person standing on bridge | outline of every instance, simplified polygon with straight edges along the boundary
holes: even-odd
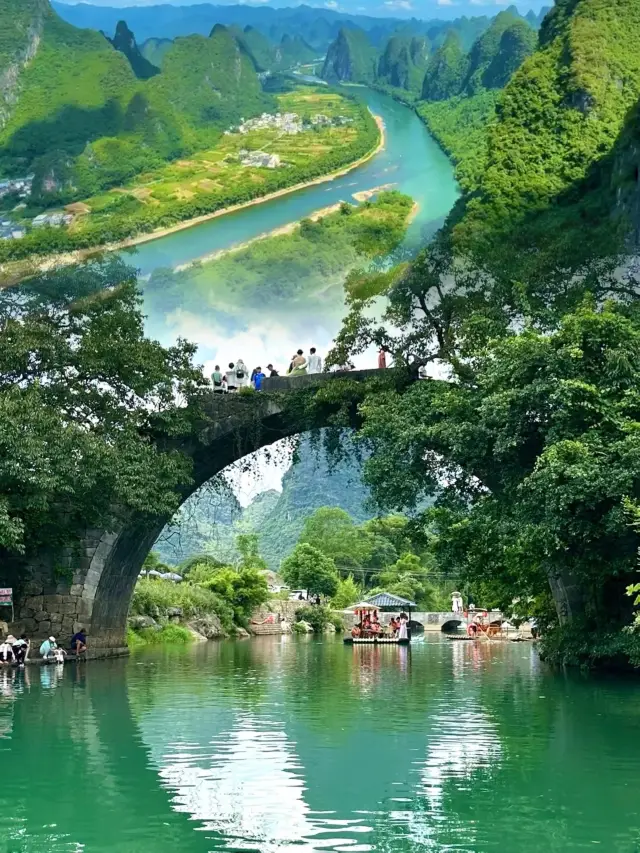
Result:
[[[279,377],[279,372],[275,369],[273,365],[271,363],[267,365],[267,369],[269,372],[269,378]]]
[[[227,387],[227,392],[235,392],[237,387],[236,373],[236,369],[234,363],[230,362],[228,367],[225,376]]]
[[[261,367],[257,367],[254,373],[253,384],[256,391],[261,391],[263,382],[266,376]]]
[[[309,374],[318,374],[322,372],[322,358],[317,354],[315,346],[310,349],[310,353],[307,364]]]
[[[378,354],[378,369],[386,369],[387,365],[386,360],[386,351],[384,347],[380,347]]]
[[[249,387],[249,379],[248,370],[243,360],[239,359],[236,363],[236,386],[238,390],[239,390],[245,387]]]
[[[293,359],[291,364],[290,375],[307,375],[307,361],[303,354],[303,350],[299,349]]]
[[[219,365],[215,365],[215,367],[211,377],[213,386],[213,390],[214,394],[219,394],[224,393],[223,378]]]

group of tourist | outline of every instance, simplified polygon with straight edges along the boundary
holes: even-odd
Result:
[[[0,644],[0,666],[23,666],[28,659],[31,646],[30,640],[25,633],[17,639],[10,633]],[[42,642],[39,648],[39,652],[45,662],[64,663],[67,652],[57,644],[55,637],[51,636]],[[87,637],[84,628],[80,627],[71,639],[70,650],[77,656],[83,655],[87,649]]]
[[[22,634],[17,640],[11,633],[0,644],[0,666],[10,666],[12,665],[23,666],[27,660],[30,649],[30,642],[26,634]]]
[[[236,362],[230,362],[227,369],[223,371],[217,363],[211,376],[214,393],[221,394],[238,392],[245,388],[252,388],[256,391],[261,391],[263,383],[267,376],[261,366],[257,366],[250,373],[243,359],[240,359]],[[310,374],[317,374],[323,372],[323,362],[315,347],[311,347],[307,357],[301,348],[292,356],[286,375],[292,376]],[[266,367],[269,379],[281,375],[270,362]]]
[[[373,614],[365,613],[361,621],[354,625],[351,631],[352,637],[366,639],[376,637],[401,640],[408,639],[408,629],[409,617],[405,612],[401,612],[398,617],[392,616],[387,626],[380,623],[376,610]]]

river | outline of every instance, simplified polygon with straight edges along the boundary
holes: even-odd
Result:
[[[303,271],[300,283],[301,299],[277,301],[263,299],[258,291],[247,300],[227,299],[207,286],[206,272],[183,276],[178,282],[156,278],[151,285],[144,279],[160,268],[172,268],[257,237],[343,200],[353,201],[352,194],[388,184],[412,197],[419,205],[418,215],[413,219],[397,257],[413,256],[441,224],[459,195],[451,164],[413,111],[383,94],[361,88],[348,90],[364,100],[375,114],[381,116],[386,126],[386,148],[364,165],[339,178],[207,222],[139,246],[131,260],[142,273],[148,332],[167,345],[180,336],[199,343],[199,358],[209,372],[217,361],[223,364],[241,357],[251,366],[271,362],[285,367],[295,349],[314,345],[324,353],[338,330],[345,309],[341,286],[318,293],[305,293]]]
[[[640,845],[640,806],[637,794],[637,768],[640,761],[640,714],[635,681],[547,673],[530,644],[452,643],[437,634],[411,648],[347,648],[336,638],[269,637],[136,653],[129,659],[39,668],[20,672],[0,670],[0,749],[5,793],[0,818],[0,849],[9,853],[200,853],[207,851],[295,851],[475,853],[517,853],[521,851],[635,853]]]

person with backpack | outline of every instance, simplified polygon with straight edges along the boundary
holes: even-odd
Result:
[[[249,387],[249,379],[248,370],[243,360],[239,359],[236,363],[236,388],[239,390],[245,387]]]
[[[213,387],[213,394],[220,394],[224,393],[223,378],[219,365],[215,365],[214,371],[211,376]]]
[[[234,392],[237,390],[236,369],[235,363],[230,362],[228,367],[225,376],[227,387],[227,392]]]

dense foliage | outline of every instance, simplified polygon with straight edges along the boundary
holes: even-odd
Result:
[[[134,272],[115,259],[51,272],[26,280],[19,290],[4,290],[0,299],[0,445],[0,549],[5,556],[3,567],[9,569],[12,556],[34,553],[41,544],[61,548],[89,527],[108,528],[133,510],[143,514],[173,513],[179,504],[178,487],[190,481],[190,464],[182,454],[171,449],[170,439],[191,433],[208,383],[192,362],[194,347],[182,341],[167,349],[145,337]]]
[[[487,161],[487,135],[489,126],[495,118],[495,110],[499,95],[496,90],[486,90],[471,96],[457,96],[445,100],[420,102],[417,107],[418,114],[425,122],[432,133],[456,165],[456,177],[463,190],[471,191],[479,182]]]
[[[515,74],[501,96],[496,120],[489,129],[487,166],[455,232],[458,239],[468,246],[514,239],[518,249],[544,243],[547,253],[564,254],[568,259],[584,241],[584,230],[589,229],[589,241],[608,251],[615,235],[606,224],[616,207],[616,189],[635,173],[613,172],[606,158],[613,153],[629,112],[640,96],[640,62],[637,45],[640,29],[640,9],[637,4],[604,0],[562,0],[547,17],[540,34],[540,47]]]
[[[310,544],[301,542],[283,562],[281,568],[281,575],[290,588],[305,590],[312,596],[318,595],[331,597],[336,591],[338,586],[338,577],[335,563],[333,559],[327,556],[319,549]]]

